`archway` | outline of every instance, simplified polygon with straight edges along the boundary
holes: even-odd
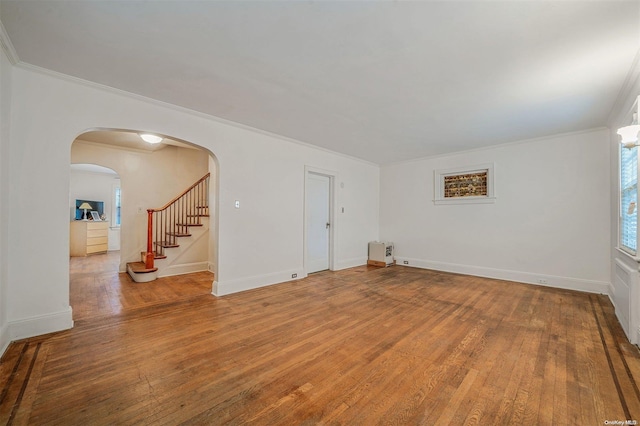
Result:
[[[146,229],[147,209],[160,207],[203,174],[210,173],[209,197],[210,201],[210,213],[208,234],[199,244],[201,249],[206,246],[205,258],[195,259],[185,256],[184,264],[188,264],[191,269],[180,267],[173,269],[178,274],[206,270],[217,273],[217,202],[218,174],[217,159],[212,153],[204,148],[175,138],[163,137],[162,144],[150,145],[140,139],[139,132],[117,129],[97,129],[85,132],[76,138],[71,147],[71,163],[94,163],[115,170],[120,177],[121,203],[120,217],[121,225],[120,252],[117,271],[122,274],[126,271],[126,263],[140,261],[140,255],[146,245]],[[207,294],[211,293],[213,279],[212,277]]]

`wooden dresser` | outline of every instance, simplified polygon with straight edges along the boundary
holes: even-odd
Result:
[[[72,221],[70,225],[70,256],[84,256],[97,253],[105,253],[108,249],[108,236],[109,222],[79,221]]]

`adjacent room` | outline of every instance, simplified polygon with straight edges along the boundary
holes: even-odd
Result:
[[[0,0],[0,423],[13,424],[635,424],[640,418],[640,266],[637,201],[640,71],[640,2],[634,1],[259,1],[126,1]]]

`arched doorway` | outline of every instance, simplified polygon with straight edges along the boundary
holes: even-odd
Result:
[[[199,240],[200,257],[182,253],[181,264],[167,274],[181,274],[200,271],[216,272],[217,237],[216,197],[217,189],[217,160],[213,154],[204,148],[176,139],[164,137],[161,144],[151,145],[141,139],[139,132],[115,129],[100,129],[86,132],[78,136],[71,146],[71,163],[93,163],[115,170],[120,178],[119,194],[121,202],[119,214],[120,225],[119,252],[116,266],[109,277],[100,277],[105,288],[99,291],[103,293],[111,292],[111,298],[104,296],[102,302],[106,314],[120,312],[114,307],[119,304],[121,309],[126,309],[123,298],[131,301],[120,292],[124,289],[117,286],[127,282],[126,263],[140,261],[140,256],[146,245],[146,231],[147,209],[160,207],[203,174],[210,173],[209,197],[211,201],[208,234]],[[70,303],[74,311],[74,320],[80,317],[75,313],[82,311],[74,305],[74,286],[70,284]],[[160,301],[162,296],[157,292],[140,298],[146,302]],[[86,262],[99,270],[105,265],[100,265],[96,256],[96,262]],[[212,274],[205,293],[211,294],[213,279]],[[70,282],[77,278],[70,269]],[[136,291],[142,291],[143,287],[138,284]],[[114,281],[111,288],[108,281]],[[96,298],[94,294],[87,298]]]

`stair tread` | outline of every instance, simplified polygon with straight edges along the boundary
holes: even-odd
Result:
[[[203,226],[203,224],[187,223],[178,223],[175,225],[184,227],[193,226]]]
[[[159,252],[154,252],[154,259],[165,259],[167,256],[163,254],[157,253]],[[143,260],[146,255],[146,252],[141,252],[141,257]]]
[[[149,273],[157,271],[158,269],[157,267],[151,268],[146,268],[146,267],[145,263],[141,262],[129,262],[131,263],[127,263],[127,267],[131,269],[134,273]]]
[[[171,236],[180,237],[188,237],[192,235],[193,234],[188,233],[178,232],[167,232],[166,234]]]
[[[157,245],[166,248],[172,248],[179,247],[179,244],[173,243],[166,241],[159,241],[154,243]]]
[[[189,214],[191,215],[187,215],[187,217],[209,217],[209,214]]]

